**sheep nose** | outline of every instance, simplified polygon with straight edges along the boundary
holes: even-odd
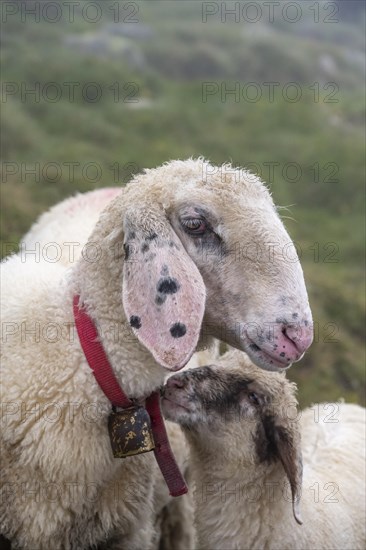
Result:
[[[177,376],[173,376],[169,377],[166,383],[166,387],[170,389],[181,389],[185,386],[185,382],[182,376],[178,375]]]
[[[302,354],[308,349],[311,344],[313,340],[313,328],[309,322],[305,321],[304,323],[300,324],[293,324],[285,325],[283,329],[283,333],[294,345],[297,351]]]

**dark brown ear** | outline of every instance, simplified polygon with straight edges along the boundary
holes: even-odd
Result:
[[[302,460],[299,429],[296,422],[288,419],[283,419],[275,415],[269,415],[262,418],[263,425],[267,446],[262,452],[262,460],[272,460],[276,458],[280,459],[290,484],[292,496],[293,515],[296,521],[300,524],[302,523],[299,507],[302,485]]]
[[[275,426],[274,434],[277,451],[289,481],[291,489],[292,497],[293,514],[295,519],[300,525],[303,523],[300,512],[300,503],[302,483],[302,474],[303,470],[302,465],[302,458],[300,441],[300,437],[294,422],[290,428],[291,429],[280,426]]]
[[[140,341],[152,354],[159,364],[171,370],[178,370],[186,364],[195,350],[198,341],[205,304],[205,285],[198,269],[187,253],[172,227],[163,210],[149,205],[141,205],[127,213],[124,221],[125,239],[124,245],[125,255],[123,270],[123,304],[127,318],[134,332]]]

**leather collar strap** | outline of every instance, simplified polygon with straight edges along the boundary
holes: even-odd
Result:
[[[121,388],[113,371],[99,337],[97,330],[92,320],[83,308],[79,308],[79,296],[75,295],[73,301],[73,308],[75,323],[81,345],[88,363],[92,370],[97,382],[106,396],[115,407],[128,408],[133,405],[132,401],[128,398]],[[154,452],[156,460],[169,489],[171,497],[180,496],[188,492],[188,488],[176,462],[170,446],[163,418],[161,413],[159,392],[155,391],[146,400],[146,408],[150,417],[155,446]]]

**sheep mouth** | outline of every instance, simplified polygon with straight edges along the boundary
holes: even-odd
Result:
[[[174,409],[182,409],[186,412],[190,413],[191,412],[190,409],[185,406],[179,402],[169,397],[167,397],[163,392],[163,396],[162,394],[161,398],[163,409],[165,405],[166,407],[166,402],[170,403],[168,404],[169,408],[173,408],[172,405],[174,406]]]
[[[249,343],[246,350],[245,350],[252,360],[259,366],[267,370],[274,371],[281,371],[285,370],[291,366],[293,362],[288,362],[286,359],[282,360],[277,356],[275,356],[268,352],[263,349],[246,335]]]

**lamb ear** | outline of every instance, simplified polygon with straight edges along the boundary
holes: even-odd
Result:
[[[274,432],[276,447],[281,461],[289,481],[291,489],[292,497],[293,514],[296,521],[301,525],[303,522],[301,516],[299,503],[300,503],[302,484],[302,458],[300,442],[300,437],[298,433],[291,429],[286,428],[282,426],[276,426]]]
[[[150,351],[158,363],[171,370],[179,370],[187,363],[194,351],[198,341],[205,305],[205,285],[197,267],[188,255],[163,211],[153,211],[150,206],[140,210],[138,216],[135,210],[125,215],[125,239],[124,243],[125,257],[123,269],[123,305],[128,320],[139,341]]]

